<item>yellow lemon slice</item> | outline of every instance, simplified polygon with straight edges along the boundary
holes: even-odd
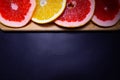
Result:
[[[43,23],[48,23],[54,20],[60,16],[64,10],[66,5],[66,0],[36,0],[37,5],[35,10],[33,14],[32,21],[37,22],[35,23],[45,24]]]

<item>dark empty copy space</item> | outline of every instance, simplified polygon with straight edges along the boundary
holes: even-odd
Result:
[[[118,80],[118,56],[120,46],[119,45],[120,40],[119,38],[120,32],[75,32],[77,33],[71,32],[42,32],[43,33],[35,32],[19,32],[21,33],[15,32],[6,32],[0,31],[0,80],[111,80]]]

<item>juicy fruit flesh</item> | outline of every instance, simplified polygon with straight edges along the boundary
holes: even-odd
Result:
[[[95,13],[95,17],[96,15],[98,19],[99,18],[101,20],[105,21],[109,20],[113,20],[118,12],[119,12],[119,6],[120,8],[119,3],[119,1],[117,0],[96,0],[96,6]]]
[[[64,13],[58,18],[58,19],[62,21],[66,21],[67,20],[69,22],[82,21],[87,15],[90,11],[90,7],[87,6],[91,6],[91,3],[87,0],[67,0],[67,6]],[[61,18],[61,16],[62,16],[62,17]]]
[[[53,16],[57,13],[59,13],[57,12],[61,9],[62,5],[63,0],[36,0],[37,4],[36,11],[34,13],[33,18],[35,18],[39,20],[47,20]],[[61,4],[61,5],[57,5],[60,4]]]
[[[28,11],[30,6],[32,5],[29,3],[27,3],[31,1],[29,0],[0,0],[0,12],[1,16],[7,20],[11,21],[15,21],[20,22],[25,19],[25,15],[26,15]]]

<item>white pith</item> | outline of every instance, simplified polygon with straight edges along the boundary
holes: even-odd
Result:
[[[107,27],[115,25],[120,19],[120,7],[119,10],[117,14],[116,14],[114,19],[112,20],[108,20],[104,21],[99,19],[96,15],[93,16],[92,21],[96,24],[100,26]],[[119,1],[119,6],[120,4],[120,0]]]
[[[31,6],[29,10],[25,16],[25,19],[20,22],[14,21],[10,21],[3,18],[1,14],[0,15],[0,22],[7,26],[14,27],[21,27],[27,24],[31,18],[36,5],[36,1],[34,0],[30,0]],[[23,6],[24,6],[24,5],[23,4]],[[16,15],[17,15],[17,14],[16,13]]]
[[[56,20],[55,23],[61,26],[68,27],[77,27],[85,25],[89,20],[90,22],[90,20],[92,17],[94,12],[95,6],[95,1],[93,0],[89,0],[91,4],[90,8],[90,12],[89,13],[83,21],[70,22],[66,21]]]
[[[11,3],[11,8],[14,10],[18,10],[18,5],[14,3]]]
[[[109,8],[105,7],[104,10],[107,11],[108,9]]]
[[[47,3],[47,1],[45,0],[40,0],[40,6],[42,6],[42,7],[46,5]]]

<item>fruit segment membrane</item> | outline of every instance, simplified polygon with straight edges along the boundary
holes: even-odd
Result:
[[[32,5],[29,3],[27,3],[31,1],[29,0],[0,0],[0,12],[1,16],[5,18],[7,20],[11,21],[15,21],[20,22],[25,19],[25,15],[26,15],[28,11],[30,6]]]

